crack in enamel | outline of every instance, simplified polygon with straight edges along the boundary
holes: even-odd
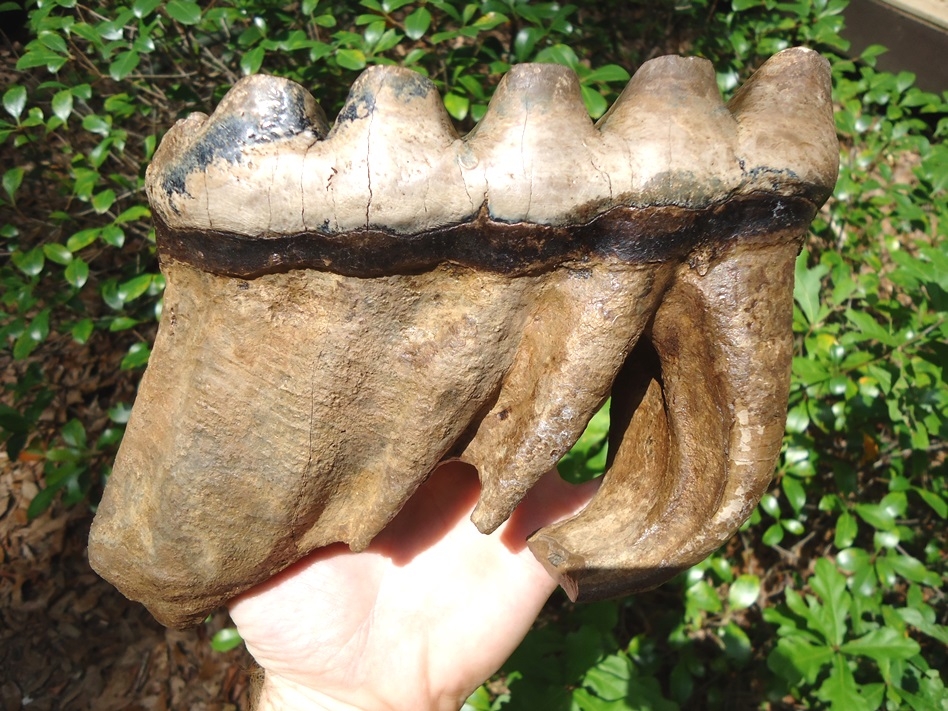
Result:
[[[374,67],[361,74],[331,130],[314,98],[292,81],[258,75],[240,80],[210,117],[198,113],[179,122],[164,138],[146,177],[167,288],[162,322],[126,433],[90,535],[89,558],[96,570],[170,626],[196,624],[214,607],[269,577],[317,547],[343,540],[356,551],[369,545],[440,461],[458,458],[477,467],[482,491],[471,520],[484,533],[499,527],[541,475],[566,453],[607,397],[613,400],[607,470],[598,493],[582,513],[531,535],[530,549],[574,599],[597,599],[652,587],[711,553],[747,518],[770,481],[784,426],[790,377],[793,263],[810,220],[835,185],[838,157],[827,63],[811,50],[791,48],[771,59],[724,105],[709,62],[669,56],[643,64],[615,104],[595,126],[585,112],[576,75],[556,65],[519,65],[504,78],[477,128],[458,137],[431,82],[405,68]]]

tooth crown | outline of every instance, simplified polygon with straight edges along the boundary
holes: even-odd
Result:
[[[791,49],[772,57],[724,106],[706,60],[665,57],[645,63],[597,126],[586,115],[575,75],[555,65],[519,65],[503,79],[477,129],[459,139],[430,81],[408,70],[381,66],[363,72],[331,129],[314,98],[292,81],[255,75],[238,82],[210,117],[195,113],[167,132],[146,179],[167,287],[158,335],[118,457],[90,533],[90,563],[129,597],[143,601],[161,622],[175,627],[197,623],[212,609],[321,546],[340,541],[363,550],[442,460],[459,459],[477,466],[482,492],[471,520],[485,534],[504,522],[531,486],[569,450],[605,398],[612,397],[609,463],[599,492],[584,512],[531,535],[529,547],[575,600],[616,596],[656,585],[718,548],[748,516],[770,481],[783,430],[790,377],[793,263],[809,221],[834,187],[838,158],[827,63],[810,49]]]
[[[821,204],[834,181],[838,162],[835,133],[826,119],[832,115],[825,60],[807,49],[792,49],[777,55],[724,106],[708,60],[667,56],[645,63],[597,127],[586,114],[575,73],[555,64],[516,65],[500,83],[483,119],[467,137],[458,138],[432,82],[411,70],[389,66],[371,67],[358,78],[331,132],[320,109],[305,89],[288,80],[255,74],[238,82],[210,118],[192,114],[169,131],[148,173],[147,190],[159,218],[172,229],[212,230],[258,238],[313,232],[335,234],[370,228],[408,236],[472,220],[483,208],[492,220],[558,226],[580,224],[612,207],[671,205],[697,209],[756,192],[805,197]]]

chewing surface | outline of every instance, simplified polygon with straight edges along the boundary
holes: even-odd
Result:
[[[254,75],[238,82],[211,116],[196,114],[179,122],[165,137],[146,176],[167,287],[158,337],[90,537],[93,567],[168,625],[184,627],[318,547],[342,540],[357,550],[367,547],[441,460],[459,459],[477,466],[483,489],[471,520],[485,534],[505,521],[535,481],[571,448],[598,407],[612,396],[609,466],[599,493],[584,511],[529,538],[532,551],[575,599],[596,599],[654,586],[712,552],[747,518],[770,480],[783,429],[789,382],[793,263],[808,224],[835,184],[838,157],[827,63],[808,49],[791,49],[774,56],[725,106],[706,61],[667,56],[644,64],[597,126],[585,114],[575,75],[555,65],[518,65],[504,78],[479,126],[464,138],[457,136],[430,81],[406,69],[379,66],[362,73],[332,128],[314,99],[292,81]]]

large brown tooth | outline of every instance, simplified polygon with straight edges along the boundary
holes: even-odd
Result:
[[[142,600],[166,625],[185,626],[320,546],[340,540],[364,549],[442,459],[458,456],[478,464],[484,488],[473,520],[485,532],[498,526],[537,478],[568,449],[611,389],[614,398],[611,464],[598,496],[580,516],[533,536],[532,549],[575,597],[604,596],[652,585],[711,551],[746,517],[767,482],[780,439],[787,384],[793,258],[806,224],[832,187],[837,162],[826,65],[810,52],[797,50],[776,56],[731,102],[732,115],[721,103],[707,62],[666,57],[645,64],[597,129],[584,112],[577,78],[560,66],[519,65],[505,78],[478,129],[458,139],[429,80],[401,68],[375,67],[361,75],[331,132],[316,102],[297,84],[268,76],[239,81],[211,117],[196,114],[169,130],[147,173],[146,186],[154,210],[159,256],[168,284],[158,336],[122,446],[90,534],[89,561],[131,598]]]

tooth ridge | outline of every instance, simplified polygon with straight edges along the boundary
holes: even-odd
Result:
[[[171,228],[220,229],[250,236],[318,230],[338,234],[371,226],[406,235],[471,220],[483,206],[495,220],[563,226],[615,206],[668,205],[702,210],[736,195],[766,194],[800,196],[820,205],[834,182],[838,164],[825,60],[811,50],[788,49],[766,62],[725,107],[717,90],[711,65],[704,59],[662,57],[645,63],[596,127],[583,109],[577,78],[569,69],[555,65],[517,65],[505,76],[480,124],[467,136],[459,138],[431,81],[406,68],[371,66],[355,81],[346,104],[330,130],[313,96],[289,80],[257,75],[239,81],[208,120],[188,119],[175,125],[162,141],[145,185],[159,215]],[[270,224],[260,193],[283,194],[288,205],[305,205],[306,221],[293,209],[278,223]],[[267,116],[267,129],[254,132],[247,122],[228,128],[247,101],[252,115]],[[244,141],[225,154],[208,143],[207,134],[216,130]],[[815,159],[780,136],[800,134],[816,153]],[[296,123],[277,120],[280,105],[297,106]],[[672,146],[659,135],[663,121],[679,137]],[[394,174],[396,189],[375,191]],[[265,184],[277,173],[278,191]],[[509,150],[518,139],[523,152]]]

